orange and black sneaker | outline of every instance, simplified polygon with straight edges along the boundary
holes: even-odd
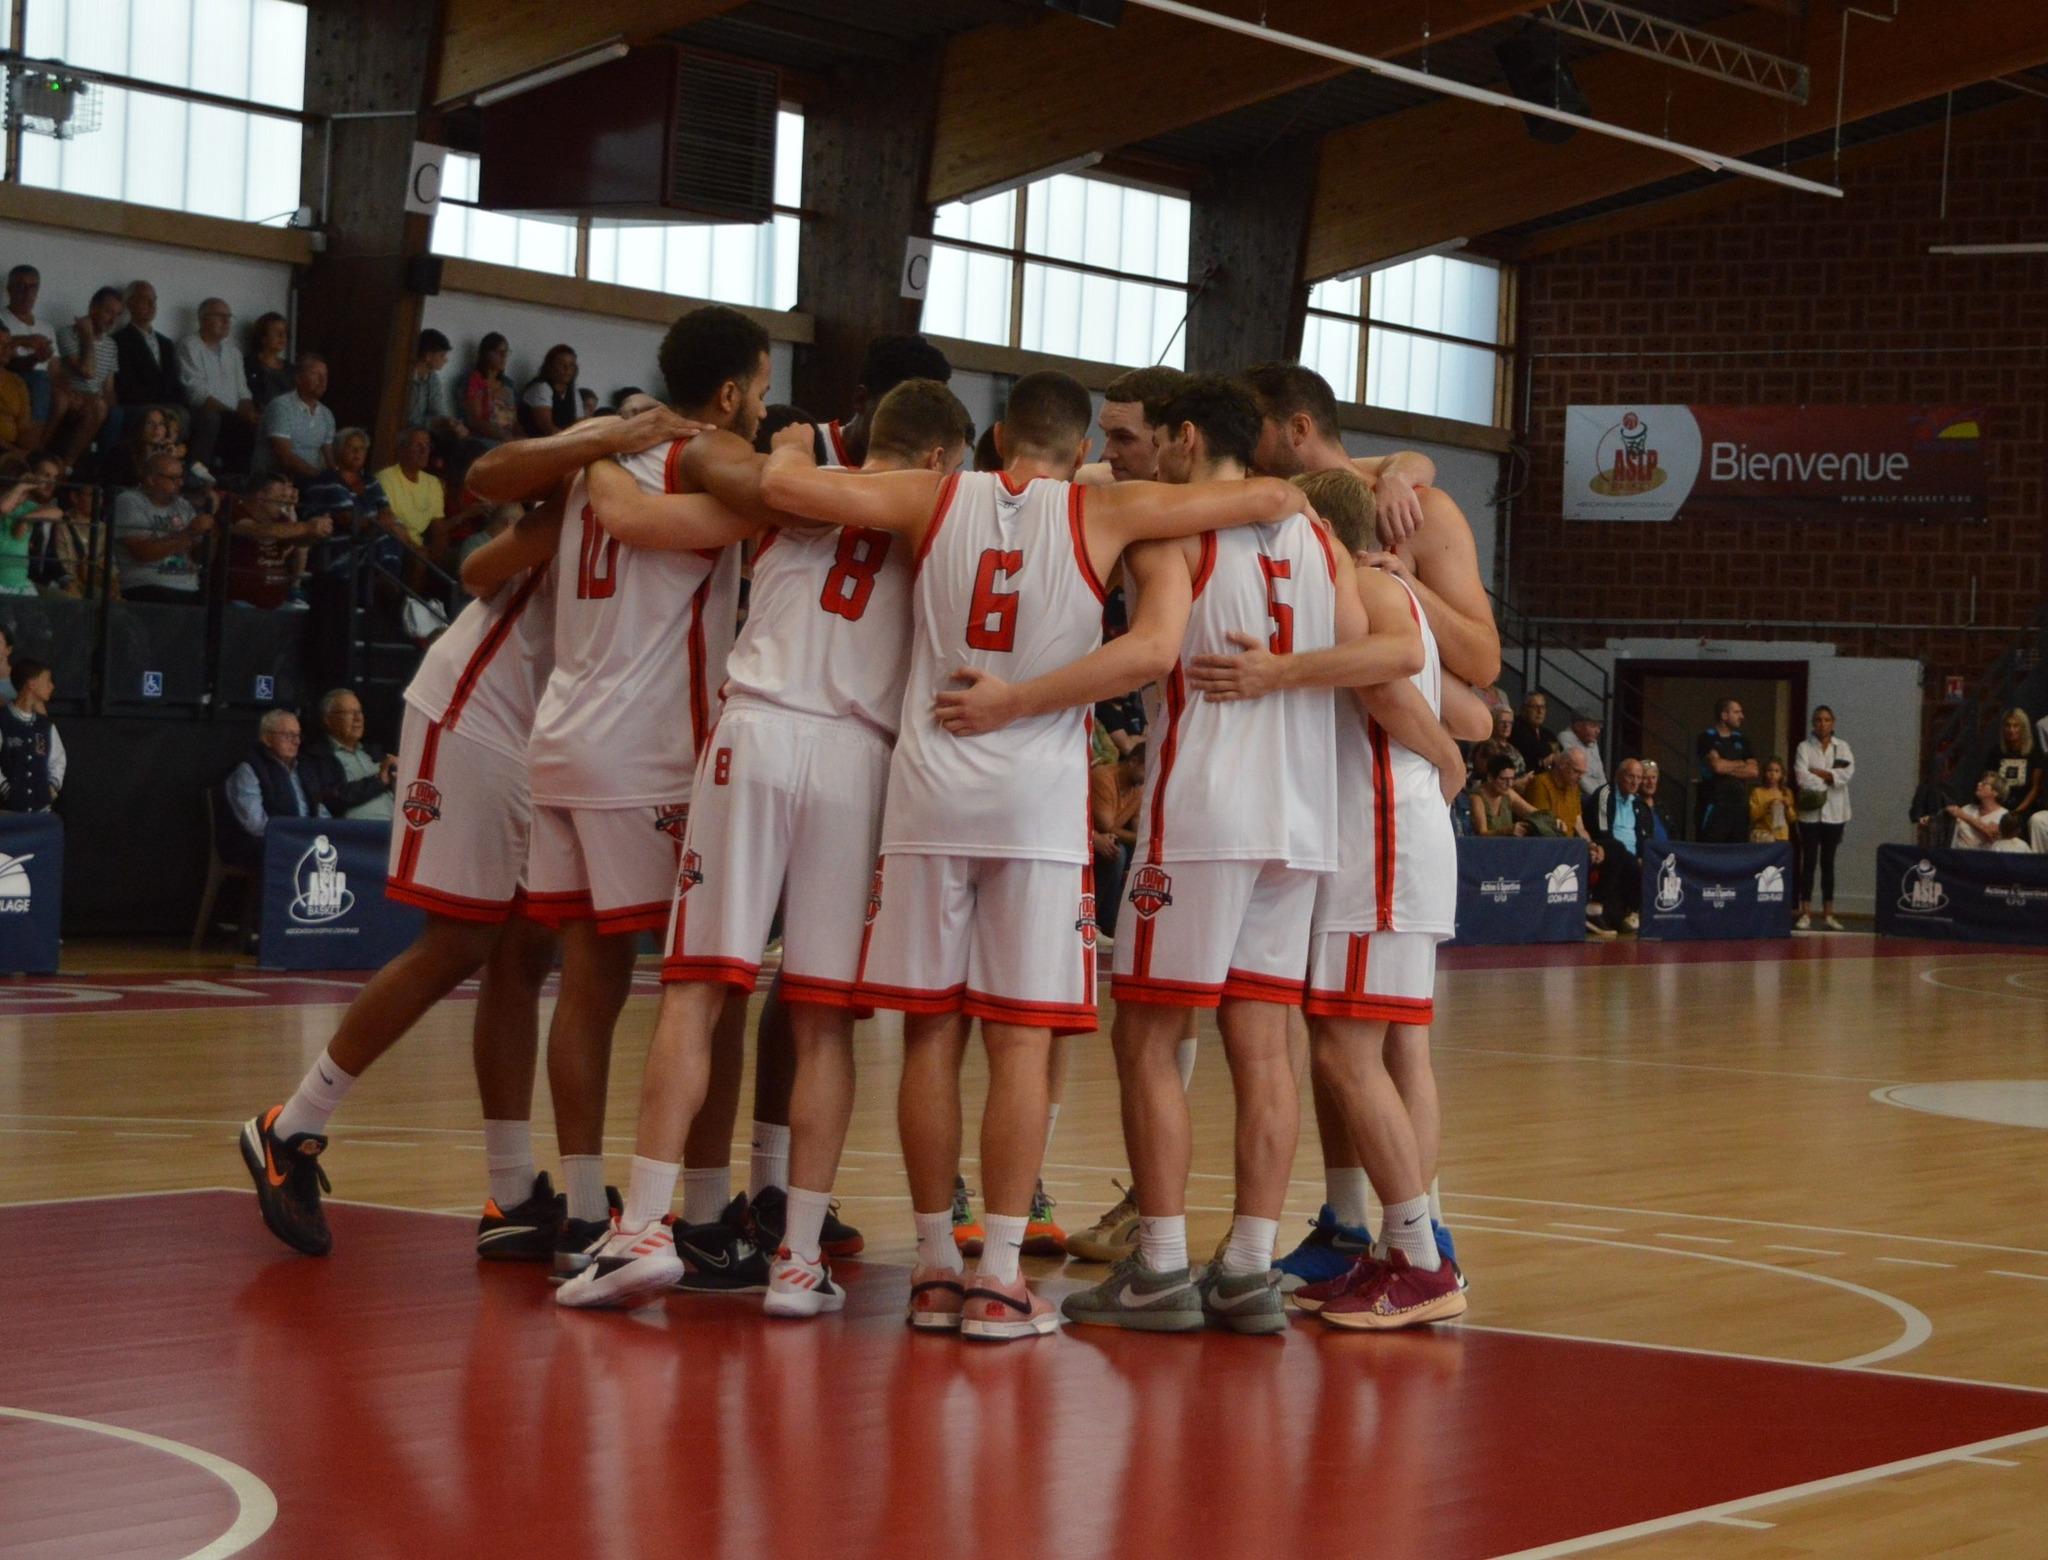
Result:
[[[321,1193],[332,1189],[317,1160],[329,1143],[324,1135],[301,1133],[280,1142],[271,1131],[284,1106],[278,1104],[245,1123],[240,1134],[240,1153],[253,1179],[263,1221],[273,1234],[291,1248],[311,1256],[326,1256],[332,1248],[332,1237],[321,1207]]]
[[[1040,1256],[1064,1256],[1066,1252],[1066,1234],[1053,1219],[1054,1201],[1046,1194],[1042,1179],[1036,1184],[1029,1210],[1027,1226],[1021,1249],[1022,1254]]]
[[[547,1173],[537,1174],[530,1196],[509,1210],[501,1210],[495,1199],[487,1199],[478,1228],[475,1247],[480,1260],[551,1262],[557,1236],[566,1218],[566,1197],[556,1192]]]

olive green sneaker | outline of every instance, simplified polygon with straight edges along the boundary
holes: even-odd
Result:
[[[1160,1332],[1193,1332],[1204,1328],[1201,1300],[1194,1285],[1191,1270],[1185,1267],[1168,1272],[1154,1272],[1135,1253],[1116,1263],[1102,1284],[1067,1296],[1062,1305],[1063,1314],[1072,1322]]]
[[[1231,1273],[1216,1262],[1202,1269],[1195,1282],[1204,1316],[1209,1324],[1243,1334],[1273,1334],[1285,1331],[1288,1325],[1279,1284],[1280,1275],[1273,1269],[1255,1273]]]
[[[1138,1238],[1139,1216],[1134,1193],[1121,1183],[1112,1180],[1122,1195],[1121,1200],[1085,1231],[1069,1234],[1066,1239],[1066,1252],[1070,1259],[1099,1262],[1118,1262],[1135,1252]]]

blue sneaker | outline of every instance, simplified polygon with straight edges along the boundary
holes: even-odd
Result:
[[[1281,1275],[1279,1286],[1282,1293],[1290,1293],[1307,1284],[1318,1283],[1339,1277],[1349,1270],[1357,1258],[1370,1252],[1373,1237],[1368,1229],[1340,1226],[1330,1205],[1324,1205],[1312,1223],[1310,1233],[1290,1252],[1276,1261],[1273,1266]]]
[[[1440,1222],[1432,1220],[1432,1230],[1439,1255],[1442,1261],[1452,1269],[1456,1277],[1458,1289],[1462,1292],[1470,1288],[1457,1259],[1454,1240],[1448,1228]]]

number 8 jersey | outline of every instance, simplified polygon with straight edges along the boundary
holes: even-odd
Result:
[[[1100,646],[1104,590],[1088,559],[1082,522],[1085,488],[1047,478],[1020,484],[1007,473],[962,473],[944,482],[920,555],[913,562],[911,655],[900,733],[891,767],[882,852],[1087,862],[1090,855],[1088,802],[1089,708],[1078,707],[1023,719],[986,735],[959,737],[940,728],[933,711],[936,694],[959,686],[953,675],[963,667],[979,667],[1015,684],[1067,665]]]

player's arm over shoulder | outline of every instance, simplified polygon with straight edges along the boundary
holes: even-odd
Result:
[[[556,556],[563,517],[563,493],[557,492],[539,507],[521,516],[511,527],[470,554],[462,563],[460,575],[464,589],[474,596],[488,596],[511,579],[534,567],[543,567]]]
[[[1142,540],[1175,538],[1247,524],[1273,523],[1301,510],[1300,491],[1279,478],[1257,477],[1248,479],[1208,481],[1180,484],[1134,481],[1086,489],[1082,512],[1092,554],[1100,547],[1112,554]]]
[[[1430,488],[1422,493],[1424,524],[1403,548],[1412,577],[1418,582],[1444,664],[1467,683],[1489,687],[1500,675],[1500,642],[1490,599],[1480,576],[1476,548],[1470,524],[1455,501],[1440,489]]]
[[[920,538],[932,519],[941,495],[949,491],[949,477],[924,469],[884,472],[857,472],[818,468],[808,451],[796,443],[779,443],[763,465],[759,481],[760,499],[772,509],[811,522],[887,530]]]
[[[759,519],[735,514],[708,492],[660,494],[648,492],[618,461],[608,458],[593,463],[586,471],[589,500],[600,524],[609,535],[630,546],[654,550],[681,551],[718,548],[757,534],[766,527]]]

